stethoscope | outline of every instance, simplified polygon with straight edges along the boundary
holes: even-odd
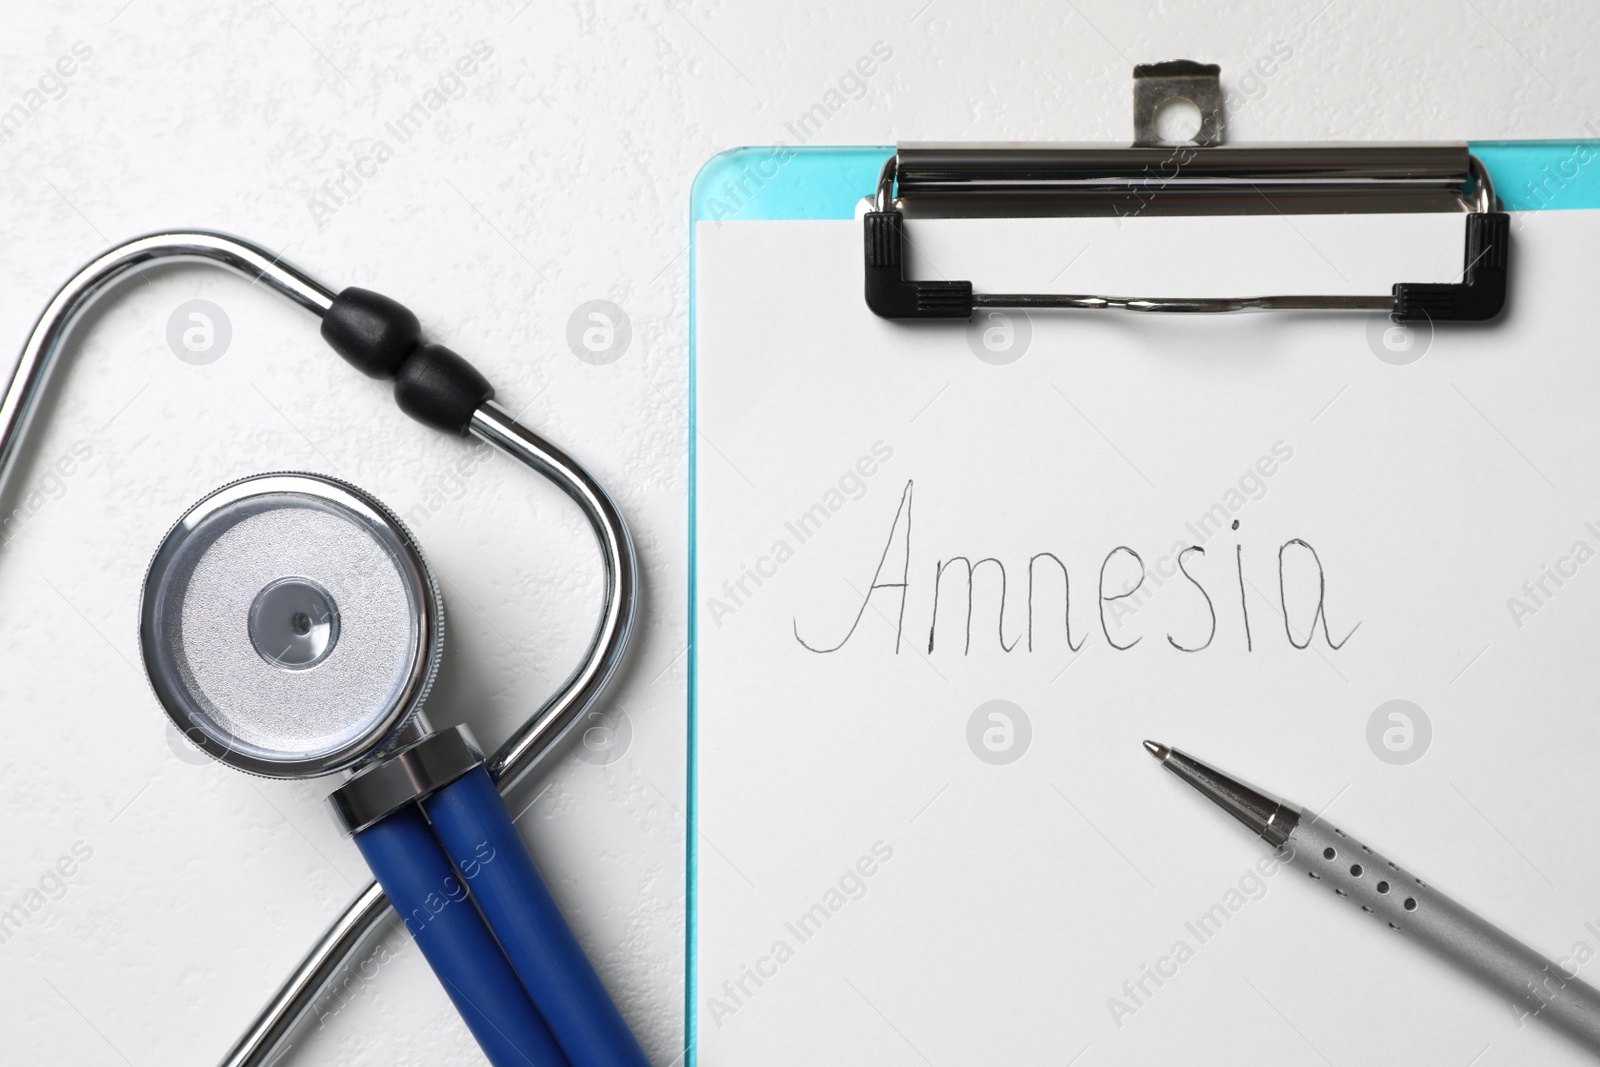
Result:
[[[381,502],[353,486],[318,474],[266,474],[228,484],[191,506],[164,538],[147,572],[140,609],[140,642],[153,691],[174,725],[211,757],[249,773],[292,779],[352,770],[328,801],[377,876],[314,946],[223,1062],[223,1067],[262,1067],[393,904],[492,1063],[592,1067],[648,1063],[551,897],[500,799],[593,706],[622,659],[637,608],[637,569],[631,537],[612,500],[582,466],[523,426],[494,402],[494,389],[466,360],[442,346],[423,343],[416,315],[384,296],[353,287],[336,294],[255,244],[217,233],[173,231],[128,240],[89,263],[56,293],[34,327],[0,400],[0,492],[4,491],[53,366],[79,316],[118,280],[154,262],[214,263],[279,293],[322,318],[321,334],[338,353],[369,376],[392,379],[400,409],[435,429],[482,439],[552,481],[580,507],[598,539],[606,581],[601,617],[583,662],[534,715],[486,758],[464,725],[437,731],[422,710],[442,649],[442,609],[434,576],[412,534]]]

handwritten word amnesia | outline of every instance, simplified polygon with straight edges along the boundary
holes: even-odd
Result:
[[[1112,629],[1134,612],[1147,582],[1158,586],[1165,578],[1187,591],[1191,620],[1182,635],[1166,634],[1166,642],[1179,652],[1196,653],[1212,646],[1218,631],[1218,605],[1236,600],[1247,651],[1253,651],[1243,544],[1233,546],[1237,584],[1208,588],[1191,559],[1207,553],[1203,544],[1180,544],[1151,569],[1137,550],[1125,544],[1112,548],[1100,561],[1096,602],[1099,627],[1107,644],[1121,652],[1137,646],[1145,635],[1119,640]],[[971,654],[974,592],[981,573],[998,583],[998,607],[993,624],[1001,651],[1012,653],[1026,637],[1028,651],[1033,651],[1036,607],[1050,596],[1036,596],[1039,576],[1060,574],[1048,582],[1048,589],[1060,587],[1059,614],[1069,648],[1075,653],[1089,637],[1086,633],[1074,641],[1071,573],[1060,555],[1048,550],[1032,553],[1026,564],[1026,624],[1007,640],[1007,604],[1012,582],[1006,563],[997,557],[950,556],[933,560],[930,589],[926,598],[929,602],[927,653],[935,653],[941,613],[963,615],[962,655]],[[883,591],[892,599],[886,617],[894,620],[894,653],[898,655],[907,628],[907,606],[913,592],[911,536],[914,482],[907,481],[871,581],[845,626],[835,624],[836,641],[817,637],[818,626],[808,624],[806,637],[797,618],[792,625],[796,642],[813,653],[836,653],[853,639],[873,597]],[[1328,578],[1318,551],[1306,540],[1292,537],[1277,548],[1277,583],[1285,636],[1294,649],[1310,648],[1320,622],[1323,639],[1333,651],[1343,647],[1360,623],[1335,640],[1328,618]],[[1293,568],[1297,576],[1292,594],[1286,572]]]

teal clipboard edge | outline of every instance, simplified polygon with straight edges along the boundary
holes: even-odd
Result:
[[[689,567],[689,650],[687,672],[687,740],[685,1049],[683,1067],[695,1067],[697,1060],[697,865],[698,861],[697,700],[697,584],[696,553],[698,521],[697,462],[698,458],[696,364],[697,312],[695,290],[697,255],[695,232],[700,221],[815,219],[852,219],[858,200],[874,190],[883,163],[894,151],[893,147],[796,148],[776,146],[739,148],[719,153],[702,166],[692,185],[690,214],[689,395],[689,500],[688,523]]]
[[[701,221],[853,219],[859,199],[874,192],[883,162],[895,152],[892,146],[826,147],[762,146],[733,149],[714,155],[696,175],[690,197],[689,414],[689,637],[688,678],[685,1038],[684,1067],[695,1067],[697,1056],[697,864],[698,860],[697,723],[697,629],[696,546],[697,541],[696,262],[695,230]],[[1600,208],[1600,139],[1563,140],[1469,142],[1470,150],[1486,165],[1499,198],[1508,210]]]

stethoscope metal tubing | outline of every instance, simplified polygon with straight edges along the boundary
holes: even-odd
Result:
[[[630,533],[613,500],[583,466],[521,424],[491,400],[475,412],[470,432],[551,480],[577,504],[591,524],[602,553],[606,583],[602,617],[584,659],[546,704],[491,755],[487,764],[503,795],[511,790],[544,751],[581,717],[582,713],[596,701],[620,665],[631,631],[639,594],[636,556]]]
[[[490,401],[474,413],[470,432],[550,480],[579,506],[597,536],[606,581],[600,620],[583,661],[542,707],[491,756],[487,764],[501,794],[507,793],[596,701],[622,662],[638,606],[637,562],[631,537],[615,503],[585,468]],[[55,294],[35,325],[11,373],[0,401],[0,493],[5,489],[37,405],[66,340],[78,318],[117,281],[146,265],[190,261],[217,265],[267,287],[321,317],[329,310],[336,294],[256,244],[221,233],[175,230],[149,234],[118,245],[87,264]],[[225,1058],[221,1067],[264,1067],[348,959],[376,929],[390,907],[376,882],[369,884],[315,944]]]
[[[242,239],[212,232],[175,230],[148,234],[114,247],[84,266],[56,293],[38,319],[11,373],[0,407],[0,488],[4,487],[38,401],[61,348],[79,317],[118,280],[146,265],[186,262],[214,264],[263,285],[321,317],[332,304],[335,293],[262,248]]]

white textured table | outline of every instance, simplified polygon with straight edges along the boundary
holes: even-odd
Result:
[[[175,224],[233,231],[275,248],[331,285],[374,287],[414,306],[431,335],[472,358],[498,383],[503,401],[597,470],[635,526],[647,601],[630,671],[615,691],[628,723],[605,758],[567,757],[546,772],[520,825],[587,947],[658,1065],[681,1053],[684,927],[687,188],[701,163],[720,148],[798,138],[825,144],[943,138],[1126,140],[1132,64],[1181,56],[1220,63],[1236,96],[1229,136],[1237,140],[1595,137],[1600,74],[1589,59],[1600,11],[1570,1],[1537,14],[1502,0],[1400,4],[1347,0],[1209,5],[908,1],[846,6],[694,3],[317,5],[295,0],[215,5],[112,1],[9,6],[0,45],[0,340],[16,348],[54,287],[105,244]],[[183,269],[127,286],[81,338],[0,516],[0,1058],[12,1063],[211,1064],[367,875],[321,809],[324,784],[254,781],[175,748],[139,669],[133,619],[144,562],[165,528],[190,501],[230,478],[280,467],[344,475],[407,513],[445,582],[451,634],[435,720],[464,719],[496,744],[579,657],[599,590],[589,535],[569,506],[524,473],[418,428],[322,346],[307,315],[218,273]],[[476,1063],[480,1055],[416,952],[391,939],[391,960],[326,1004],[287,1062],[302,1064]],[[168,319],[193,298],[220,306],[232,335],[220,359],[199,367],[173,357]],[[600,365],[574,356],[568,320],[592,299],[624,308],[632,335],[621,357]],[[876,46],[892,54],[863,84],[840,78]],[[1265,56],[1272,75],[1240,81]]]

